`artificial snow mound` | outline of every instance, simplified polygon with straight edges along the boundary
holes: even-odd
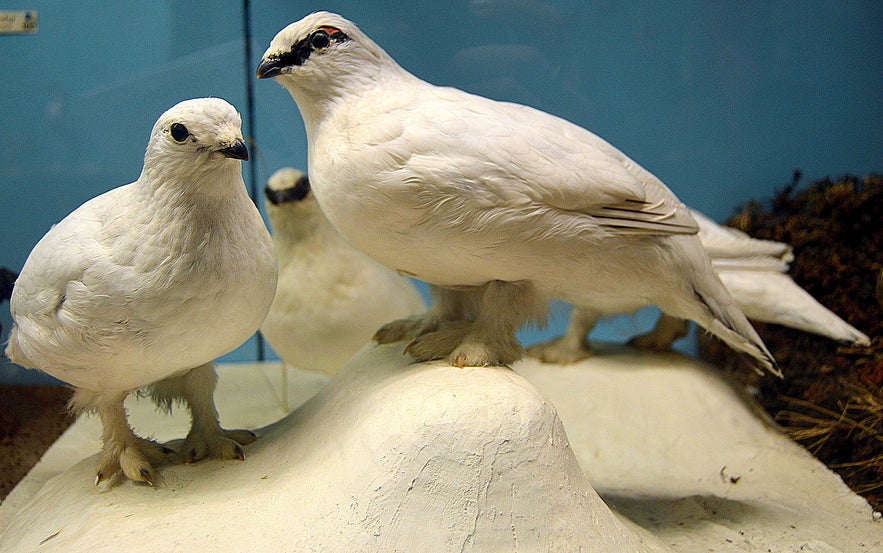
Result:
[[[555,409],[529,382],[508,368],[455,368],[443,363],[410,364],[400,345],[367,347],[321,392],[285,418],[259,431],[260,439],[246,450],[246,462],[210,461],[189,465],[172,464],[158,468],[163,482],[155,488],[117,479],[105,488],[93,485],[96,457],[90,457],[46,483],[13,520],[0,541],[0,551],[119,551],[136,552],[201,551],[397,551],[420,552],[473,551],[552,551],[613,552],[666,551],[651,537],[637,534],[612,513],[585,479]]]

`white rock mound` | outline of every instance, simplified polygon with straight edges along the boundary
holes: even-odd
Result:
[[[158,469],[164,483],[155,488],[117,480],[108,487],[93,486],[94,458],[88,458],[48,482],[16,516],[0,540],[1,551],[126,551],[130,552],[207,551],[528,551],[637,552],[666,551],[651,537],[636,534],[613,514],[585,480],[554,407],[524,378],[506,368],[454,368],[442,363],[409,365],[399,346],[367,346],[323,391],[287,417],[259,431],[261,438],[246,449],[246,462],[208,461],[192,465],[169,465]]]

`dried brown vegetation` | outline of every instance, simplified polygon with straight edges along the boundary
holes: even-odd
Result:
[[[815,298],[872,339],[870,347],[843,346],[825,338],[774,325],[757,324],[758,331],[784,371],[785,379],[759,378],[737,364],[730,353],[703,335],[700,339],[700,355],[726,367],[733,376],[755,391],[755,397],[784,430],[840,475],[851,488],[863,496],[878,510],[883,509],[883,304],[883,176],[819,180],[801,190],[798,173],[793,182],[778,193],[768,205],[751,201],[728,223],[756,237],[791,243],[795,256],[789,275]]]

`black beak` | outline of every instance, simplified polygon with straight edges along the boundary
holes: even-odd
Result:
[[[247,148],[242,140],[236,140],[233,146],[218,150],[222,155],[229,158],[247,161],[249,157]]]
[[[262,79],[276,77],[282,73],[283,62],[280,58],[272,57],[261,61],[257,69],[256,75],[258,79]]]

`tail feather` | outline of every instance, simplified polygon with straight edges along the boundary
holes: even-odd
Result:
[[[782,374],[773,357],[712,266],[710,258],[699,240],[694,237],[685,237],[675,242],[681,250],[681,260],[687,260],[691,265],[688,278],[692,288],[692,302],[678,304],[672,311],[662,308],[671,315],[691,319],[722,340],[735,350],[746,353],[756,360],[756,369],[761,374],[765,370],[781,378]]]
[[[783,375],[775,360],[752,325],[729,295],[712,297],[702,293],[694,288],[697,297],[702,305],[707,309],[708,317],[704,320],[695,320],[707,330],[722,340],[735,350],[746,353],[755,359],[760,368],[755,367],[758,373],[763,374],[762,368],[782,379]],[[720,284],[721,289],[726,292],[725,288]]]
[[[842,342],[863,346],[867,346],[871,343],[869,337],[842,319],[836,314],[825,307],[793,281],[788,275],[780,273],[768,273],[758,274],[753,272],[733,271],[719,271],[719,275],[729,291],[747,317],[752,320],[782,325],[827,337]]]

